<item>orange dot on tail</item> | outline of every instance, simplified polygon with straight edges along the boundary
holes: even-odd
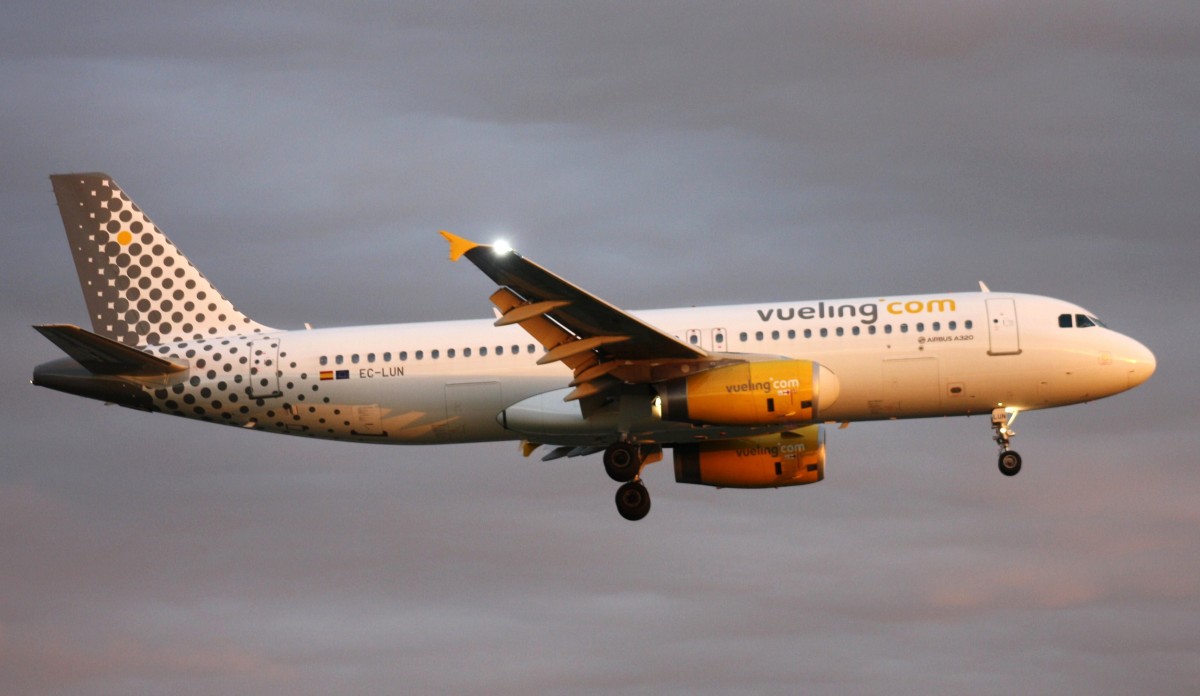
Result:
[[[131,232],[127,230],[121,230],[117,235],[116,239],[119,244],[123,246],[129,244],[132,240],[133,236]]]

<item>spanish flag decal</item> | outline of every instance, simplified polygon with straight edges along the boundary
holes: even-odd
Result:
[[[320,380],[323,381],[330,380],[334,379],[334,371],[320,371]]]

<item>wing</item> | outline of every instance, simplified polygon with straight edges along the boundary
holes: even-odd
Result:
[[[442,230],[440,234],[450,242],[450,260],[455,261],[464,256],[501,287],[489,297],[501,314],[496,326],[518,324],[543,345],[547,351],[537,362],[544,364],[560,361],[572,368],[575,377],[571,384],[576,389],[564,399],[569,401],[600,395],[622,382],[637,384],[655,382],[723,362],[698,347],[689,345],[619,309],[506,248],[480,245]]]

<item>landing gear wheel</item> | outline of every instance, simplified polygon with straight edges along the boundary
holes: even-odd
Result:
[[[615,500],[618,512],[624,518],[631,521],[641,520],[648,514],[651,504],[650,498],[647,490],[640,480],[635,480],[626,483],[619,488],[616,494]]]
[[[1000,447],[1001,451],[998,461],[998,467],[1001,473],[1007,476],[1014,476],[1020,472],[1022,464],[1022,459],[1018,453],[1010,449],[1010,440],[1016,433],[1010,428],[1018,413],[1017,409],[1010,410],[1003,408],[997,408],[992,411],[992,427],[994,434],[993,439]]]
[[[623,483],[633,481],[640,472],[642,462],[638,448],[633,444],[622,442],[618,442],[609,446],[604,452],[603,459],[605,470],[609,477],[615,481]]]
[[[1022,464],[1021,456],[1017,452],[1010,450],[1005,450],[999,455],[998,465],[1000,472],[1007,476],[1014,476],[1020,472]]]

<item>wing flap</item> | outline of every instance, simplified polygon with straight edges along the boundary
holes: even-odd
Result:
[[[500,327],[520,323],[531,318],[543,315],[555,309],[565,306],[570,303],[560,300],[551,300],[542,302],[528,303],[515,306],[495,321],[494,326]]]
[[[609,336],[601,335],[584,338],[574,338],[566,341],[551,349],[537,361],[538,365],[543,365],[565,360],[572,357],[591,351],[601,347],[623,342],[630,340],[630,336]]]

